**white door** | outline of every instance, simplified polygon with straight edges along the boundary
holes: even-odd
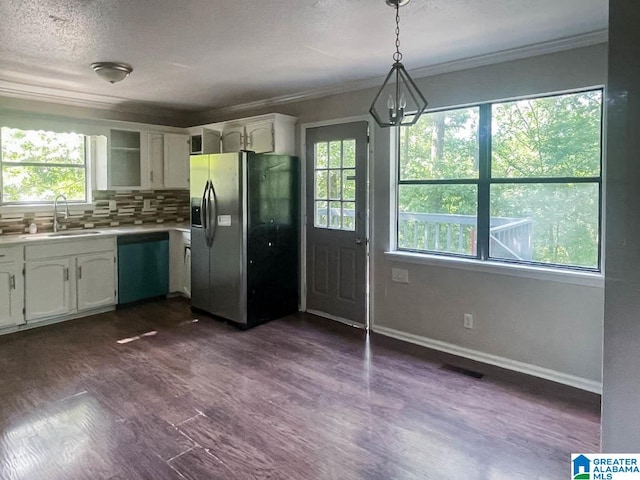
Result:
[[[7,326],[20,324],[24,323],[23,307],[24,295],[24,291],[23,278],[21,270],[21,264],[12,262],[0,264],[0,328]]]
[[[164,134],[164,186],[171,188],[189,188],[189,136],[180,134]]]
[[[106,252],[104,253],[90,254],[77,257],[77,291],[78,311],[88,310],[100,307],[113,305],[116,303],[115,292],[115,267],[114,256],[112,252]]]
[[[307,180],[307,248],[306,257],[307,279],[306,301],[309,312],[363,326],[367,324],[366,310],[367,294],[367,224],[366,187],[368,154],[368,122],[351,123],[306,129]]]
[[[274,130],[272,121],[264,121],[249,124],[245,126],[246,134],[246,149],[259,153],[268,153],[274,151]]]
[[[72,258],[62,258],[52,260],[30,261],[26,263],[26,273],[25,277],[26,289],[26,318],[27,322],[50,317],[68,314],[71,310],[71,274]]]
[[[241,150],[245,149],[244,134],[244,126],[229,126],[224,129],[221,137],[222,153],[238,152]]]

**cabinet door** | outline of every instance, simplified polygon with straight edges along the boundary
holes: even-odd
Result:
[[[77,293],[78,311],[87,310],[110,305],[115,305],[116,301],[115,296],[115,265],[113,252],[105,252],[101,253],[84,255],[77,257]]]
[[[21,263],[12,262],[8,263],[0,264],[0,328],[24,323],[23,307],[24,295],[24,287]]]
[[[164,134],[164,186],[171,188],[189,188],[189,136],[180,134]]]
[[[245,149],[244,136],[244,126],[233,126],[225,127],[222,133],[221,141],[222,149],[222,153],[237,152],[241,150]]]
[[[191,297],[191,252],[190,241],[184,247],[183,275],[182,293],[189,298]]]
[[[146,151],[146,143],[141,142],[141,136],[140,132],[134,131],[111,130],[111,139],[109,153],[109,183],[110,187],[116,189],[121,188],[134,189],[138,189],[146,185],[147,181],[142,175],[143,169],[141,146]]]
[[[173,293],[178,292],[182,292],[183,278],[183,258],[184,244],[182,232],[176,231],[172,231],[169,233],[170,237],[169,254],[170,258],[169,271],[170,282],[169,280],[169,291]]]
[[[51,260],[30,261],[26,262],[26,318],[27,322],[50,317],[68,314],[71,310],[71,270],[72,258],[62,258]]]
[[[149,176],[148,180],[150,189],[161,189],[164,185],[164,170],[165,156],[164,135],[160,133],[150,133],[146,135],[147,137],[148,158]]]
[[[258,122],[247,124],[245,128],[246,132],[246,148],[257,153],[266,153],[274,151],[274,140],[273,121],[261,121],[263,122]]]

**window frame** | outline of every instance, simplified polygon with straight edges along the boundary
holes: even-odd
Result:
[[[91,204],[92,190],[91,167],[91,136],[80,132],[62,132],[51,130],[47,130],[40,128],[26,128],[14,127],[4,124],[0,126],[0,211],[7,209],[23,209],[33,207],[52,206],[55,200],[27,201],[7,202],[3,201],[4,187],[4,166],[9,165],[23,167],[34,167],[51,166],[64,168],[83,169],[85,181],[84,190],[84,198],[80,200],[69,200],[67,204],[76,206]],[[3,161],[3,138],[1,128],[10,128],[23,131],[43,131],[56,134],[65,133],[75,133],[83,136],[84,150],[84,161],[82,165],[66,163],[19,162]]]
[[[468,108],[479,108],[478,137],[478,178],[401,180],[401,154],[402,136],[397,126],[391,134],[391,153],[395,160],[395,164],[392,168],[392,189],[395,198],[391,204],[393,223],[391,230],[393,247],[389,253],[397,258],[404,254],[408,257],[418,257],[434,257],[444,260],[456,260],[464,263],[475,262],[480,264],[509,265],[514,267],[537,268],[547,271],[559,271],[590,274],[601,274],[603,270],[603,243],[604,179],[605,167],[604,162],[605,96],[604,85],[543,94],[535,94],[491,101],[428,109],[425,114],[458,110]],[[491,177],[492,149],[492,107],[498,104],[584,93],[601,92],[600,113],[600,136],[599,177]],[[505,184],[519,185],[532,184],[552,184],[565,185],[569,183],[597,184],[598,197],[597,267],[589,267],[493,257],[490,256],[491,186]],[[477,206],[476,219],[477,223],[476,254],[472,255],[459,253],[401,248],[398,243],[399,237],[399,195],[401,185],[475,185],[477,189]]]

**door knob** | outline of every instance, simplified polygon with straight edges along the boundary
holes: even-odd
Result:
[[[358,238],[355,240],[355,244],[359,245],[363,243],[362,239]]]

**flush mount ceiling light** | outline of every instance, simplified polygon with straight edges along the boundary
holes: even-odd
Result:
[[[121,81],[129,75],[134,70],[131,66],[123,63],[105,62],[97,62],[90,65],[96,73],[103,79],[113,84]]]
[[[379,126],[384,128],[395,126],[408,126],[416,123],[427,106],[427,101],[409,75],[401,61],[403,56],[400,51],[399,8],[409,3],[410,0],[385,0],[387,5],[392,6],[396,11],[396,51],[393,55],[394,63],[382,86],[376,95],[371,105],[370,112]]]

